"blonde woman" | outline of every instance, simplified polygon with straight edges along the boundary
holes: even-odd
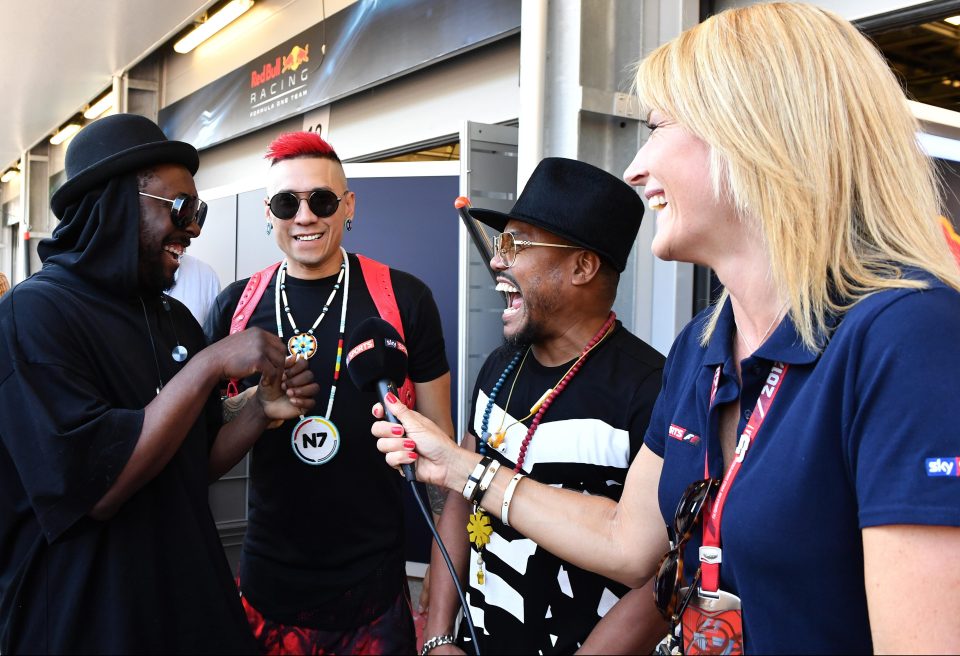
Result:
[[[9,292],[10,286],[9,281],[5,273],[0,272],[0,296],[3,296],[8,290]]]
[[[953,409],[960,394],[960,274],[942,240],[935,173],[914,139],[917,128],[899,86],[877,50],[846,21],[812,5],[775,3],[724,11],[655,51],[638,67],[637,88],[652,133],[623,178],[640,187],[658,218],[652,250],[660,258],[711,266],[726,288],[717,305],[694,319],[677,337],[667,362],[662,392],[619,504],[545,487],[500,470],[481,498],[482,508],[508,514],[511,526],[571,562],[638,587],[654,576],[657,607],[674,626],[681,625],[686,653],[960,652],[960,570],[951,564],[960,550],[960,433]],[[384,421],[373,428],[391,466],[413,461],[402,440],[415,441],[419,478],[460,491],[482,468],[477,455],[456,449],[420,417],[400,406],[392,406],[405,428],[405,437],[394,437]]]

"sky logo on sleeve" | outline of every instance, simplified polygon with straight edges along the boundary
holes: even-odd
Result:
[[[956,477],[960,476],[960,457],[950,457],[946,458],[930,458],[926,459],[925,463],[927,475],[931,477],[938,476]]]

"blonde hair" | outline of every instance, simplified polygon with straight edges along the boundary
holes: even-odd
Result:
[[[10,285],[7,277],[4,272],[0,272],[0,297],[4,294],[10,289]]]
[[[723,11],[655,50],[637,66],[636,87],[644,111],[658,110],[685,127],[710,146],[712,179],[715,195],[729,194],[743,221],[754,221],[768,248],[774,281],[790,305],[790,315],[805,346],[816,351],[823,349],[830,315],[840,315],[871,293],[890,288],[925,288],[925,282],[903,278],[903,266],[923,268],[950,286],[960,291],[960,271],[950,256],[937,222],[940,206],[937,177],[931,161],[922,151],[915,136],[918,128],[897,80],[876,48],[847,21],[826,10],[803,4],[771,2]],[[707,344],[728,294],[724,292],[702,334],[702,343]]]

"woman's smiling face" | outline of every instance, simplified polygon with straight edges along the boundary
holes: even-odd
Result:
[[[651,246],[653,254],[663,260],[675,260],[709,265],[715,253],[720,255],[729,244],[730,227],[742,228],[733,206],[725,194],[719,199],[714,192],[710,168],[711,152],[710,146],[678,123],[655,109],[647,120],[652,132],[622,176],[631,186],[643,186],[648,206],[656,212],[656,233]]]

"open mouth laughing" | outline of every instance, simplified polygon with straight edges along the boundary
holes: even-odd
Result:
[[[505,319],[519,312],[523,305],[523,297],[519,290],[514,284],[503,278],[497,278],[496,291],[501,292],[505,294],[507,306],[503,312],[503,316]]]
[[[178,265],[187,247],[186,245],[178,242],[171,242],[163,245],[163,249]]]
[[[649,207],[655,211],[660,211],[664,209],[668,204],[665,196],[663,193],[657,193],[653,195],[648,197],[647,200]]]

